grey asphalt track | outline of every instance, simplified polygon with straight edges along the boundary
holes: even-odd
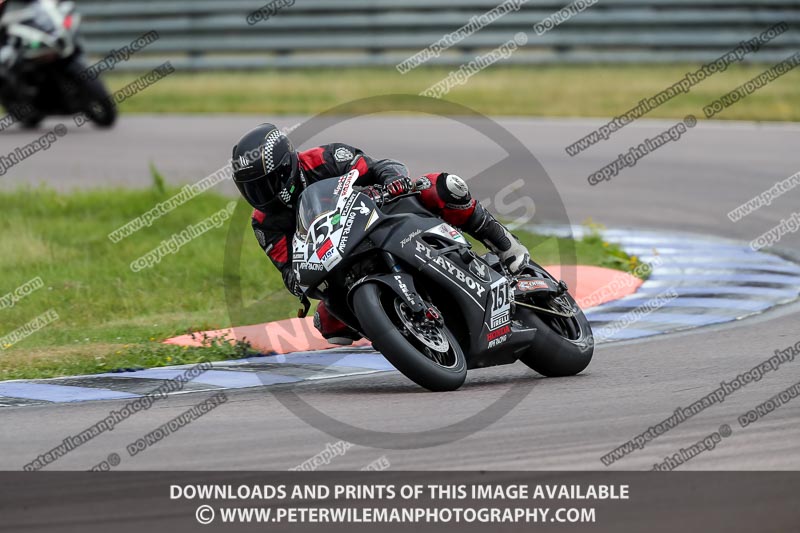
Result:
[[[343,437],[357,444],[324,468],[357,469],[385,455],[393,469],[605,469],[600,457],[731,379],[800,340],[800,306],[790,305],[744,321],[666,337],[599,347],[587,372],[575,378],[543,379],[520,364],[472,372],[462,390],[445,394],[424,393],[399,375],[390,374],[299,385],[291,390],[306,402],[342,422],[370,430],[406,433],[435,429],[473,415],[517,385],[531,389],[512,410],[486,428],[451,443],[426,448],[449,430],[433,431],[417,438],[418,449],[384,449],[358,432],[335,425],[321,432],[319,419],[299,419],[272,392],[261,390],[229,391],[229,402],[139,455],[129,458],[124,447],[199,402],[203,394],[175,396],[160,402],[56,462],[49,469],[88,469],[113,452],[121,455],[123,469],[284,469],[294,467]],[[725,213],[799,170],[800,125],[758,125],[743,123],[703,123],[606,183],[591,188],[585,178],[631,146],[666,129],[675,121],[640,121],[573,158],[562,149],[603,122],[587,120],[508,119],[499,121],[534,153],[557,188],[570,220],[576,224],[590,217],[609,226],[689,231],[750,241],[797,210],[799,190],[794,190],[739,222],[730,222]],[[135,117],[125,117],[112,132],[73,128],[50,149],[14,167],[0,179],[0,188],[42,181],[60,189],[103,185],[148,186],[148,161],[176,183],[195,182],[223,165],[232,144],[245,129],[268,117]],[[681,469],[797,469],[800,465],[800,399],[787,404],[747,428],[739,428],[737,417],[798,381],[797,360],[730,395],[722,405],[714,405],[614,464],[611,468],[646,469],[729,423],[734,434]],[[346,141],[378,156],[393,157],[407,162],[413,174],[442,169],[470,177],[504,157],[503,151],[468,128],[442,118],[371,117],[345,122],[315,138],[313,142]],[[122,401],[2,409],[0,469],[16,469],[119,408]],[[470,181],[477,197],[496,200],[495,193],[518,178],[527,179],[523,192],[533,195],[539,220],[558,219],[557,199],[537,196],[537,181],[546,179],[512,162],[504,175]],[[0,134],[0,155],[44,133],[10,131]],[[788,250],[800,250],[800,231],[783,237],[778,247]],[[296,118],[275,119],[282,126],[294,125]]]

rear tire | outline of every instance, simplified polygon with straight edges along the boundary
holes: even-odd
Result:
[[[8,114],[14,119],[14,122],[18,123],[24,129],[36,129],[44,119],[44,115],[31,105],[26,106],[17,102],[9,102],[4,99],[2,102],[3,107],[7,110]]]
[[[38,128],[44,119],[44,115],[36,115],[34,116],[30,116],[20,121],[20,124],[23,129],[32,130]]]
[[[575,328],[579,332],[568,337],[557,332],[552,321],[548,323],[549,318],[543,319],[530,309],[519,306],[514,318],[522,321],[526,326],[536,328],[537,332],[530,347],[519,359],[525,364],[537,372],[547,377],[560,377],[576,375],[585,369],[591,361],[594,348],[594,341],[589,323],[582,311],[579,308],[573,318]],[[577,307],[574,300],[568,294],[564,296],[572,305]]]
[[[467,371],[466,359],[460,346],[452,333],[444,326],[443,333],[449,344],[448,354],[453,360],[452,364],[445,366],[436,362],[422,353],[399,329],[398,324],[400,320],[392,303],[395,297],[394,293],[376,283],[365,283],[354,292],[353,297],[354,312],[364,333],[372,342],[374,347],[383,354],[390,363],[407,377],[422,387],[435,392],[456,390],[465,382]]]

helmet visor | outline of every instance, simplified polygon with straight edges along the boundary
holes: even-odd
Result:
[[[295,152],[291,151],[286,153],[274,169],[268,176],[271,192],[273,196],[285,188],[289,188],[297,171],[297,156]]]

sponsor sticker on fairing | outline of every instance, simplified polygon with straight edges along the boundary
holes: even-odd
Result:
[[[409,234],[406,238],[402,239],[400,244],[403,248],[412,241],[412,239],[421,233],[421,230],[418,229]]]
[[[490,331],[487,336],[488,347],[492,348],[506,342],[511,331],[510,325],[506,325],[493,331]]]
[[[428,233],[438,235],[446,238],[455,242],[464,243],[465,239],[461,233],[457,230],[448,224],[443,223],[425,232]]]
[[[325,270],[330,270],[342,260],[342,257],[335,246],[334,246],[332,241],[329,237],[318,249],[316,253],[321,262],[324,266]]]
[[[505,278],[501,278],[490,287],[492,301],[490,311],[490,329],[494,330],[508,324],[510,321],[511,295],[509,289],[508,280]]]
[[[356,212],[350,212],[347,218],[347,220],[343,227],[338,247],[340,251],[343,251],[346,247],[352,228],[356,216]]]
[[[329,271],[333,269],[343,258],[336,248],[332,248],[332,250],[326,256],[322,261],[325,269]]]
[[[545,289],[550,289],[549,285],[543,280],[522,280],[517,283],[516,287],[519,291],[524,292],[528,292]]]
[[[412,294],[408,287],[404,282],[402,276],[398,275],[395,275],[394,278],[406,298],[411,305],[416,305],[417,301],[413,293]]]
[[[451,261],[440,255],[433,255],[434,249],[426,245],[420,241],[416,241],[416,251],[426,255],[422,257],[417,254],[417,258],[424,261],[426,259],[440,267],[439,272],[443,274],[446,273],[455,277],[459,284],[467,288],[480,299],[486,291],[485,286],[459,268]]]
[[[489,268],[485,262],[475,259],[469,263],[469,268],[470,272],[476,276],[480,280],[486,282],[490,282]]]
[[[365,205],[366,204],[362,201],[361,201],[359,206],[355,208],[358,212],[358,213],[362,215],[366,215],[370,214],[371,211],[369,207]],[[374,215],[376,211],[372,210],[372,214]]]
[[[301,262],[299,265],[299,270],[304,271],[302,270],[313,271],[322,271],[324,268],[321,263]]]
[[[333,244],[330,238],[329,238],[317,249],[316,253],[319,259],[324,262],[328,258],[330,257],[333,248]]]
[[[352,187],[355,181],[359,177],[359,173],[356,169],[342,176],[338,179],[337,185],[334,191],[334,194],[344,197],[348,196],[352,191]]]

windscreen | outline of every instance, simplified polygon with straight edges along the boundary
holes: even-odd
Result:
[[[334,193],[338,183],[337,179],[326,179],[313,184],[306,189],[302,194],[298,208],[297,233],[303,238],[305,238],[312,222],[320,216],[333,211],[336,207],[339,196]]]

